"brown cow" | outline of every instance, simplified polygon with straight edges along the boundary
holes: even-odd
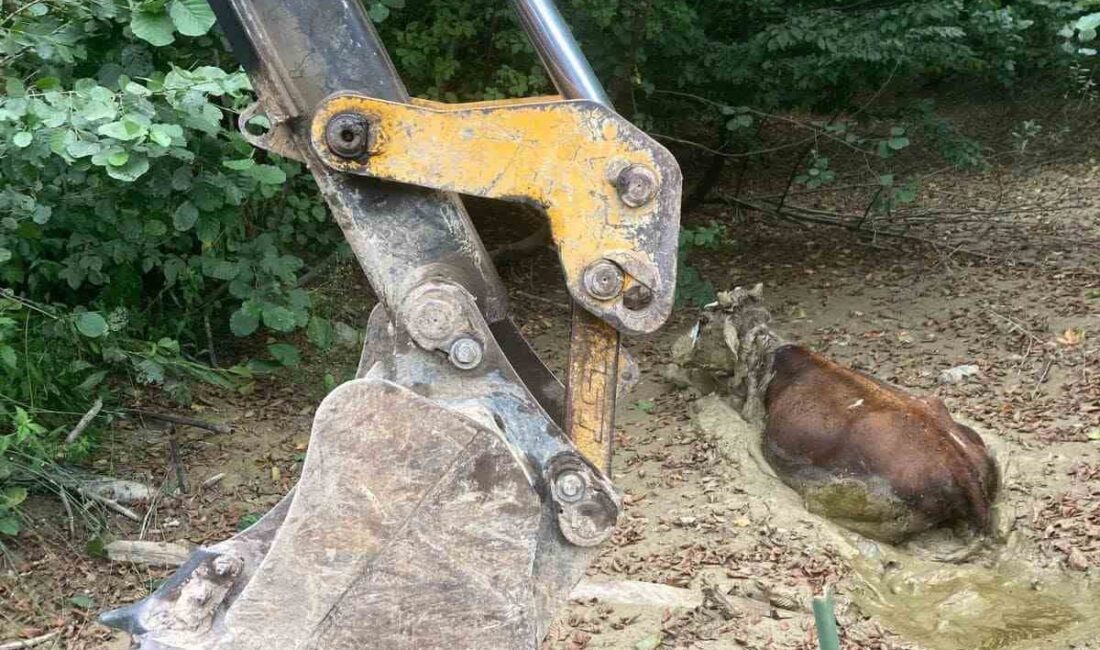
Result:
[[[809,510],[828,517],[849,528],[884,541],[899,541],[931,527],[963,521],[984,532],[989,529],[991,505],[998,487],[998,470],[980,437],[973,430],[954,421],[938,397],[918,397],[862,373],[841,366],[805,348],[785,343],[769,326],[770,316],[761,305],[761,285],[749,290],[739,289],[719,295],[719,302],[708,307],[703,321],[674,347],[674,359],[693,381],[729,394],[745,419],[763,426],[762,452],[782,480],[801,494]]]

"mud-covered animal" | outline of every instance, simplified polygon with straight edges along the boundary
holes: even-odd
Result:
[[[984,533],[990,527],[991,507],[998,485],[997,467],[982,440],[972,429],[953,420],[939,397],[914,395],[855,370],[845,368],[808,349],[785,342],[770,326],[770,315],[761,303],[762,286],[719,294],[719,301],[706,309],[703,320],[674,344],[671,376],[705,391],[727,394],[746,420],[762,427],[761,451],[780,478],[801,494],[809,510],[876,539],[896,542],[933,527],[962,522]]]

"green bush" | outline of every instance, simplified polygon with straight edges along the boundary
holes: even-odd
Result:
[[[309,251],[330,251],[343,241],[317,197],[312,179],[296,164],[255,151],[236,131],[236,115],[253,99],[248,79],[210,31],[215,19],[205,0],[149,0],[145,2],[46,0],[5,4],[0,16],[0,273],[0,420],[10,424],[0,439],[0,487],[10,480],[13,457],[32,464],[82,456],[94,439],[95,425],[72,445],[62,444],[63,436],[97,397],[116,404],[121,393],[145,385],[157,386],[187,403],[189,382],[197,379],[229,387],[241,385],[252,375],[246,367],[213,370],[198,360],[209,345],[203,325],[242,336],[264,329],[277,334],[301,328],[324,332],[328,323],[311,315],[309,294],[298,286],[298,277],[317,257]],[[14,497],[0,503],[6,512],[16,505]],[[283,349],[276,360],[291,360]]]

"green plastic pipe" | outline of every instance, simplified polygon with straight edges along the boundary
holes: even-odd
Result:
[[[840,644],[834,609],[834,604],[831,591],[827,588],[822,596],[813,598],[813,610],[819,645],[820,650],[840,650]]]

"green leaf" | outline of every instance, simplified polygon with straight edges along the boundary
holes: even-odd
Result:
[[[263,514],[261,513],[248,513],[241,516],[238,522],[237,529],[238,532],[244,531],[262,518]]]
[[[656,403],[650,400],[640,400],[633,405],[639,410],[645,413],[649,413],[653,411],[656,407]]]
[[[301,357],[298,348],[292,345],[283,343],[278,343],[267,346],[269,353],[282,365],[288,367],[297,367],[301,361]]]
[[[52,215],[52,207],[47,205],[38,204],[35,207],[32,219],[35,224],[42,225],[48,223]]]
[[[193,173],[189,166],[181,166],[173,172],[171,180],[172,189],[182,192],[190,190],[193,184]]]
[[[1100,29],[1100,12],[1097,12],[1080,17],[1075,24],[1076,29],[1083,32],[1089,30],[1095,30]]]
[[[8,536],[16,536],[20,530],[20,523],[17,518],[10,516],[0,517],[0,534]]]
[[[287,332],[295,328],[296,320],[294,313],[285,307],[270,304],[263,307],[262,318],[263,322],[267,327],[280,332]]]
[[[99,142],[90,142],[81,140],[77,140],[67,146],[66,150],[73,158],[81,158],[91,156],[98,153],[102,147]]]
[[[910,145],[910,140],[906,137],[902,136],[900,137],[893,137],[888,140],[887,144],[889,148],[895,150],[895,151],[903,149]]]
[[[242,171],[253,168],[256,164],[254,160],[250,158],[225,160],[222,163],[225,167],[233,170]]]
[[[100,126],[97,130],[99,134],[114,138],[118,140],[125,141],[135,140],[145,136],[148,132],[146,126],[134,119],[124,118],[123,119],[105,124]]]
[[[167,224],[157,219],[149,219],[143,222],[143,232],[146,236],[155,237],[162,236],[168,232]]]
[[[174,42],[174,24],[168,13],[161,9],[157,11],[136,11],[131,14],[130,29],[136,37],[146,41],[155,46],[165,46]]]
[[[103,538],[97,535],[88,540],[85,546],[85,551],[92,557],[107,558],[106,544]]]
[[[173,214],[173,224],[176,230],[183,232],[190,230],[194,226],[198,219],[199,215],[198,209],[190,201],[186,201],[178,207]]]
[[[93,122],[106,119],[113,119],[117,116],[117,111],[113,102],[107,102],[95,100],[90,100],[79,113],[81,117],[90,122]]]
[[[256,331],[259,325],[260,320],[259,315],[245,309],[245,307],[242,307],[233,312],[230,318],[230,330],[235,336],[244,337],[249,335]]]
[[[117,180],[128,182],[133,182],[143,175],[149,170],[150,164],[148,158],[142,154],[136,154],[130,156],[128,161],[123,166],[113,166],[109,165],[106,169],[109,176]]]
[[[123,90],[128,94],[143,97],[151,96],[152,92],[147,87],[132,81],[126,83]]]
[[[83,335],[90,338],[98,338],[107,334],[108,330],[108,322],[97,312],[85,312],[78,315],[75,322],[77,330]]]
[[[0,363],[12,370],[16,369],[18,365],[18,359],[17,354],[12,346],[5,344],[0,345]]]
[[[745,114],[741,114],[734,117],[727,121],[726,126],[727,130],[734,130],[751,127],[753,123],[753,119],[751,115]]]
[[[17,147],[24,148],[30,145],[33,141],[33,135],[29,132],[23,131],[15,134],[12,139],[13,144]]]
[[[72,604],[81,609],[91,609],[95,607],[95,600],[90,596],[82,594],[73,596],[69,599]]]
[[[278,185],[286,182],[286,175],[283,170],[273,165],[265,164],[260,164],[250,168],[248,174],[260,182],[266,184]]]
[[[26,94],[26,90],[22,81],[15,77],[7,77],[5,80],[5,96],[12,98],[23,98]]]
[[[86,392],[90,391],[100,384],[106,377],[109,371],[103,370],[92,373],[79,384],[76,387],[78,391]]]
[[[200,36],[206,34],[215,23],[215,15],[206,0],[172,0],[169,6],[169,14],[177,30],[182,34],[188,36]]]
[[[307,327],[307,337],[310,342],[321,350],[327,350],[333,346],[335,334],[334,329],[330,321],[326,319],[314,316],[310,320]]]
[[[372,21],[376,23],[382,23],[390,14],[390,10],[386,5],[379,2],[375,2],[369,7],[368,14]]]
[[[108,155],[107,160],[108,165],[117,167],[125,165],[129,160],[129,152],[122,150],[112,152]]]
[[[238,264],[234,262],[222,259],[210,257],[203,257],[202,262],[202,271],[204,275],[217,279],[224,280],[231,280],[239,274],[240,268]]]
[[[9,487],[2,492],[3,499],[2,508],[11,510],[15,508],[25,501],[28,495],[28,490],[24,487]]]

